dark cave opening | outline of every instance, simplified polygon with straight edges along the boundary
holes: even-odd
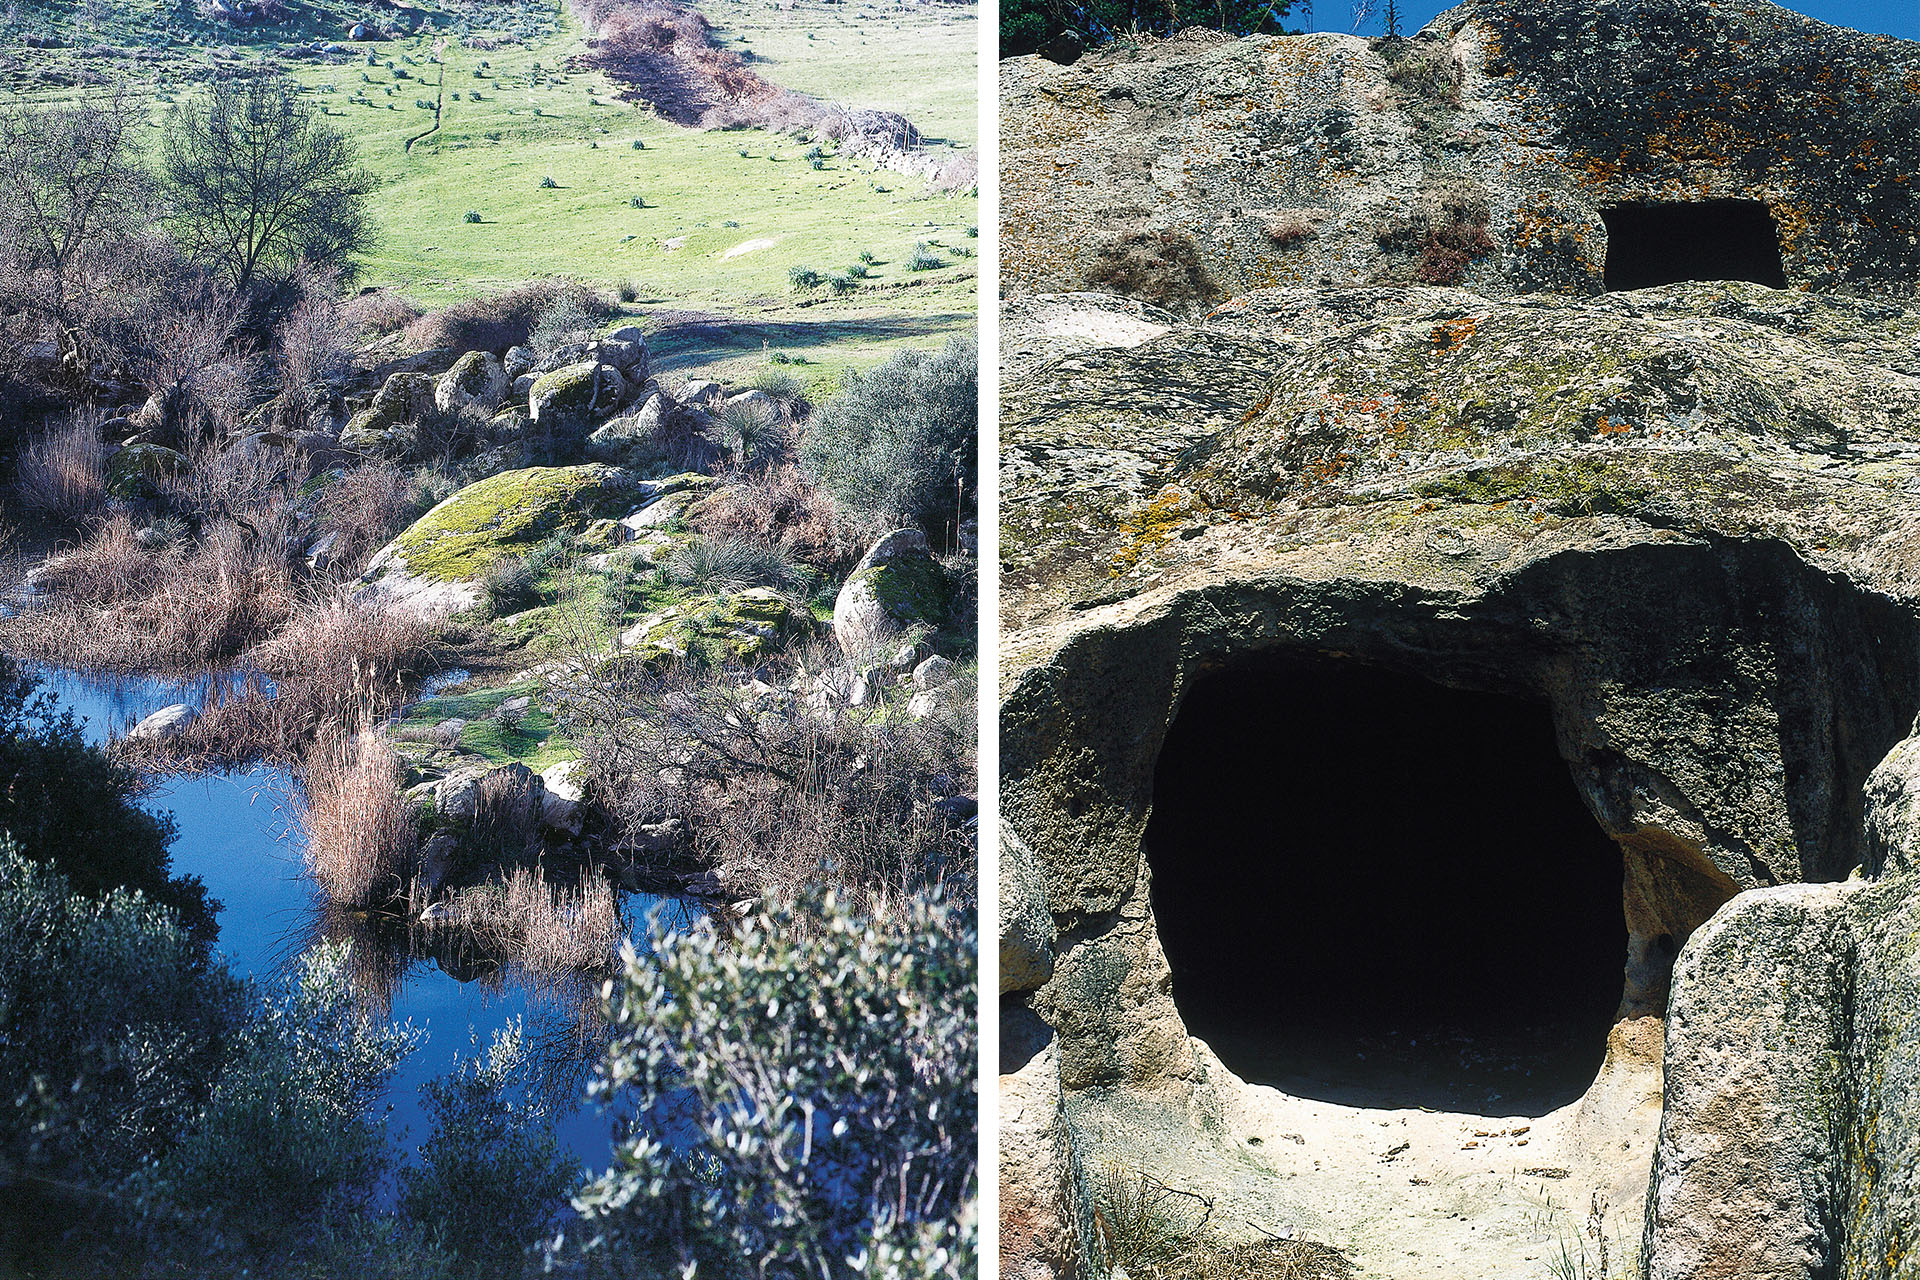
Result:
[[[1537,1116],[1579,1097],[1597,1074],[1622,991],[1626,952],[1621,853],[1588,813],[1559,754],[1545,704],[1454,689],[1356,662],[1264,655],[1197,678],[1184,699],[1159,755],[1146,845],[1157,928],[1172,970],[1174,998],[1187,1025],[1240,1077],[1297,1095],[1359,1105]]]
[[[1602,280],[1608,291],[1638,289],[1686,281],[1742,280],[1784,289],[1787,282],[1776,228],[1765,204],[1754,200],[1722,199],[1681,203],[1642,203],[1618,205],[1601,212],[1609,236]]]

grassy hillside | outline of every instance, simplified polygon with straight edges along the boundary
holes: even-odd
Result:
[[[45,73],[83,80],[128,70],[155,85],[154,135],[167,105],[211,69],[276,55],[338,125],[353,135],[382,186],[372,205],[380,246],[364,263],[363,283],[392,287],[431,307],[535,275],[568,274],[607,284],[630,283],[644,311],[670,306],[750,315],[773,328],[754,337],[799,353],[846,347],[832,358],[864,366],[903,342],[924,346],[973,323],[977,199],[932,193],[923,181],[761,131],[710,132],[667,124],[641,104],[621,101],[604,74],[582,68],[583,40],[571,17],[550,4],[449,5],[433,10],[307,2],[286,27],[229,29],[204,22],[176,0],[93,7],[29,0],[19,31],[65,33],[55,48],[8,48],[16,88],[31,81],[36,98],[67,96]],[[711,14],[728,46],[755,49],[758,69],[783,83],[831,99],[907,111],[931,136],[972,139],[975,11],[948,5],[870,10],[817,3],[792,11],[725,0]],[[358,44],[325,60],[284,57],[294,34],[339,40],[343,26],[368,15],[392,31],[419,23],[420,34]],[[830,276],[862,261],[867,274],[849,295],[791,289],[788,273],[798,266]],[[907,268],[920,244],[946,265],[916,272]]]

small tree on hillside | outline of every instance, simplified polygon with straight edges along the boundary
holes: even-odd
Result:
[[[139,101],[118,88],[105,97],[45,108],[19,104],[0,108],[0,311],[17,311],[57,326],[70,348],[92,329],[103,298],[122,299],[131,283],[121,276],[128,250],[152,224],[153,181],[140,162],[132,132],[146,116]]]
[[[365,203],[377,185],[371,173],[359,166],[353,141],[326,124],[288,78],[272,77],[246,82],[216,81],[207,93],[175,108],[168,117],[163,144],[163,174],[183,242],[228,274],[236,291],[244,292],[264,277],[290,272],[298,262],[350,270],[352,258],[371,246],[373,234]]]

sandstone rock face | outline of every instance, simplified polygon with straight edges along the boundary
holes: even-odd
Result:
[[[1064,1114],[1057,1059],[1051,1045],[1014,1054],[1018,1062],[1003,1062],[999,1082],[998,1146],[1001,1214],[1000,1230],[1001,1276],[1006,1280],[1078,1280],[1102,1274],[1095,1261],[1093,1225],[1082,1185],[1083,1173]],[[1010,1019],[1006,1032],[1014,1039],[1044,1035],[1030,1017]]]
[[[999,893],[999,994],[1038,989],[1053,974],[1057,930],[1046,899],[1046,886],[1029,848],[1011,830],[1003,833],[1000,848]]]
[[[849,658],[858,658],[897,639],[915,621],[936,626],[945,619],[950,592],[939,564],[933,557],[924,534],[915,528],[888,533],[869,549],[841,587],[835,602],[834,631],[841,649]]]
[[[1841,990],[1876,983],[1881,1007],[1912,1008],[1919,983],[1894,942],[1913,849],[1912,730],[1920,702],[1920,522],[1920,310],[1902,299],[1686,283],[1588,298],[1538,294],[1501,298],[1440,286],[1253,290],[1197,323],[1087,294],[1031,296],[1006,307],[1002,432],[1003,820],[1033,854],[1058,936],[1052,976],[1012,999],[1053,1026],[1070,1128],[1089,1153],[1139,1165],[1182,1148],[1184,1186],[1232,1205],[1274,1204],[1309,1222],[1283,1160],[1246,1149],[1232,1118],[1283,1114],[1188,1037],[1159,940],[1143,844],[1160,744],[1194,681],[1268,652],[1330,655],[1546,705],[1579,795],[1622,852],[1628,950],[1619,1012],[1636,1024],[1681,1011],[1646,1252],[1652,1275],[1873,1275],[1913,1194],[1860,1149],[1911,1151],[1920,1110],[1898,1027]],[[1819,885],[1750,966],[1671,960],[1725,905],[1806,881]],[[1853,1017],[1877,1028],[1820,1042],[1849,1061],[1818,1124],[1807,1118],[1818,1101],[1769,1074],[1761,1044]],[[1414,1267],[1386,1241],[1356,1239],[1357,1257],[1388,1275],[1445,1277],[1444,1262]],[[1724,990],[1761,979],[1798,990],[1781,1008],[1746,1010]],[[1762,1100],[1736,1118],[1710,1081],[1724,1068]],[[1605,1073],[1578,1110],[1602,1131],[1610,1127]],[[1886,880],[1872,891],[1832,888],[1857,867]],[[1318,1206],[1330,1234],[1342,1230],[1339,1204]],[[1748,1271],[1756,1241],[1778,1271]],[[1869,1136],[1815,1142],[1832,1125]],[[1570,1128],[1551,1139],[1587,1151]],[[1640,1215],[1616,1197],[1634,1236]]]
[[[1410,40],[1375,40],[1331,34],[1238,39],[1197,31],[1141,48],[1121,42],[1064,67],[1033,55],[1000,63],[1004,282],[1009,295],[1081,289],[1102,247],[1121,232],[1166,233],[1192,246],[1224,296],[1266,286],[1465,282],[1483,293],[1599,291],[1610,238],[1603,211],[1641,203],[1741,199],[1763,202],[1776,234],[1787,284],[1913,293],[1920,257],[1920,212],[1910,175],[1920,171],[1920,45],[1838,29],[1770,5],[1714,5],[1692,0],[1621,4],[1608,0],[1472,0],[1441,14]]]

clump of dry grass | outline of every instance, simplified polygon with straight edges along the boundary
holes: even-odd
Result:
[[[71,526],[96,513],[105,503],[107,460],[95,415],[75,411],[66,420],[29,439],[21,451],[18,462],[17,490],[23,509]]]
[[[511,957],[537,978],[554,979],[605,969],[615,960],[624,931],[613,886],[595,868],[585,868],[573,885],[549,881],[543,868],[515,867],[502,880],[490,881],[462,891],[458,896],[459,919],[479,941]]]
[[[698,528],[710,537],[739,539],[784,549],[792,557],[828,574],[849,567],[865,548],[862,532],[843,519],[831,498],[796,465],[782,464],[760,473],[735,473],[702,505]]]
[[[216,519],[204,525],[198,543],[148,545],[129,516],[117,514],[100,523],[90,538],[52,563],[44,577],[52,596],[0,621],[0,643],[25,656],[62,665],[102,670],[193,670],[231,659],[284,623],[292,611],[296,588],[285,545],[263,537],[244,519]]]
[[[1095,1229],[1108,1268],[1120,1268],[1141,1280],[1345,1280],[1353,1274],[1353,1264],[1337,1249],[1310,1241],[1273,1238],[1252,1243],[1228,1244],[1221,1242],[1211,1228],[1213,1205],[1206,1197],[1171,1186],[1149,1175],[1115,1163],[1107,1165],[1096,1187]]]
[[[557,304],[570,303],[598,315],[610,309],[605,299],[590,286],[575,280],[552,279],[527,282],[488,296],[461,302],[416,320],[407,326],[407,340],[417,349],[444,347],[461,351],[474,350],[500,351],[527,343],[542,316]]]
[[[540,851],[541,783],[531,770],[522,766],[495,770],[482,778],[478,784],[474,812],[463,843],[469,854],[485,865],[501,865],[534,858]]]
[[[418,841],[414,818],[399,791],[399,760],[379,735],[366,731],[351,733],[342,728],[325,736],[308,751],[299,772],[301,791],[295,811],[310,872],[334,905],[358,908],[380,907],[404,898],[416,869]]]
[[[1101,246],[1085,277],[1089,287],[1144,300],[1178,312],[1189,312],[1226,296],[1208,271],[1192,238],[1170,229],[1157,232],[1135,231],[1112,238]]]
[[[1318,233],[1312,221],[1303,215],[1289,212],[1273,216],[1265,222],[1264,231],[1269,241],[1278,248],[1286,248],[1316,237]]]
[[[421,318],[422,312],[415,304],[400,296],[383,290],[375,289],[360,294],[341,303],[340,318],[359,335],[379,337],[406,328]]]

